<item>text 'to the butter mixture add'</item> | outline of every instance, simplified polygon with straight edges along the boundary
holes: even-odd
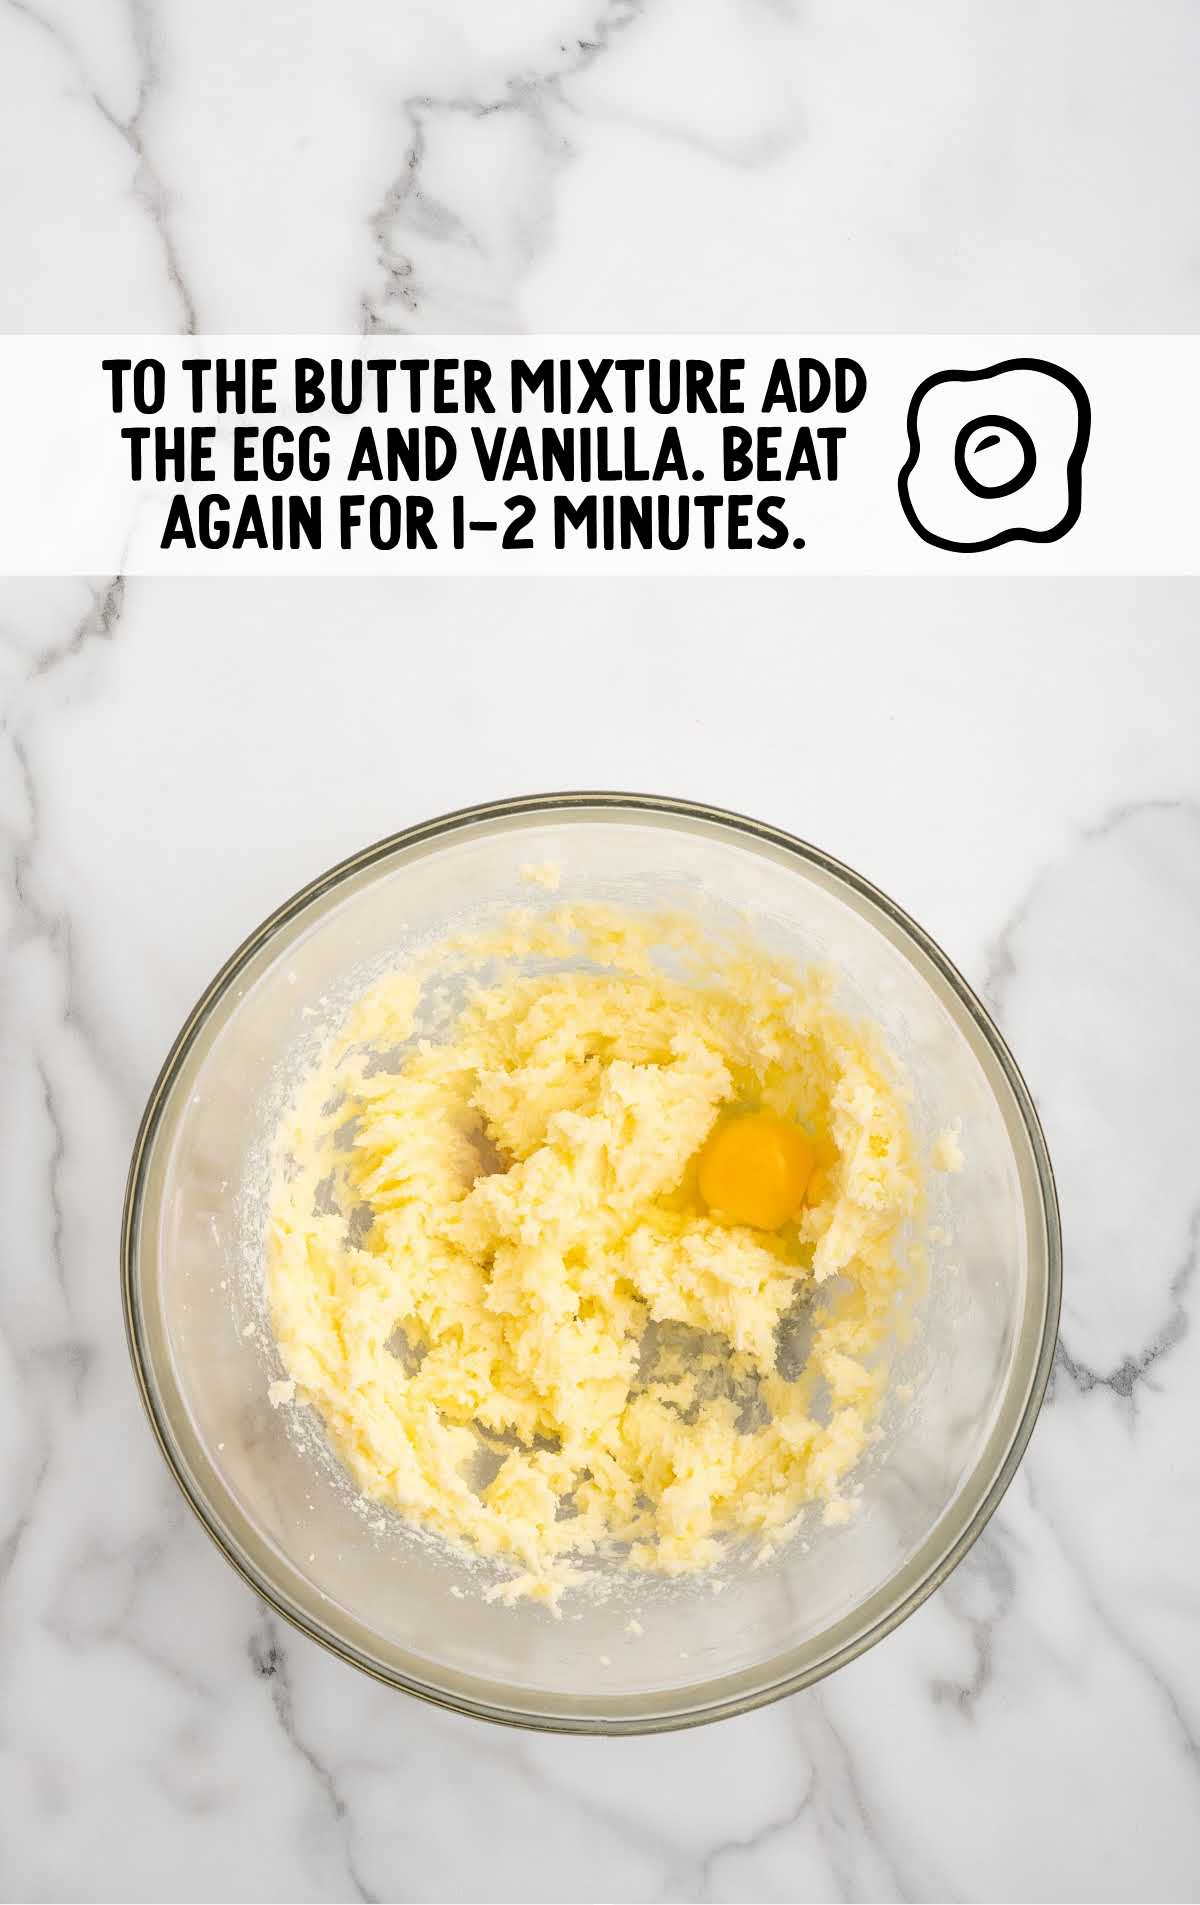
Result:
[[[846,1481],[871,1437],[887,1381],[887,1350],[922,1257],[906,1237],[921,1194],[903,1083],[876,1033],[833,1009],[831,981],[741,944],[709,942],[691,921],[566,906],[514,915],[486,934],[461,935],[372,986],[358,1001],[290,1108],[280,1133],[267,1241],[268,1292],[275,1335],[296,1399],[317,1409],[338,1453],[367,1497],[510,1568],[497,1593],[556,1601],[589,1555],[671,1575],[705,1568],[740,1538],[781,1541],[811,1504],[831,1522],[853,1512]]]

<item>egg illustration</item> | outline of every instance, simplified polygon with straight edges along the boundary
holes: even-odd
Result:
[[[1011,541],[1052,542],[1067,534],[1079,516],[1082,497],[1082,467],[1090,432],[1090,403],[1081,382],[1070,373],[1046,360],[1017,357],[976,371],[954,370],[931,374],[915,391],[908,409],[908,455],[899,478],[900,500],[909,523],[926,542],[946,550],[969,553],[992,549]]]

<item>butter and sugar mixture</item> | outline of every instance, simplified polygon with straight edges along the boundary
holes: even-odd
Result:
[[[584,1557],[602,1552],[629,1567],[677,1574],[710,1566],[731,1538],[780,1539],[811,1503],[831,1521],[852,1512],[845,1485],[871,1436],[887,1383],[887,1348],[920,1254],[904,1242],[921,1197],[904,1085],[876,1033],[835,1010],[827,976],[794,970],[748,944],[710,944],[690,922],[564,905],[449,941],[370,987],[352,1009],[294,1100],[280,1131],[267,1241],[268,1292],[275,1336],[298,1402],[312,1405],[360,1489],[429,1529],[510,1565],[505,1593],[556,1601]],[[431,1037],[419,1015],[454,974],[463,994]]]

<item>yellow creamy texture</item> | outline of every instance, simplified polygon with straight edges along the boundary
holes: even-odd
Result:
[[[268,1280],[273,1324],[286,1370],[366,1495],[514,1569],[505,1593],[556,1599],[579,1557],[613,1548],[632,1566],[679,1574],[713,1562],[725,1537],[778,1538],[812,1501],[833,1521],[850,1512],[840,1487],[868,1441],[887,1375],[883,1352],[910,1276],[897,1234],[919,1203],[919,1185],[902,1089],[875,1036],[834,1011],[826,977],[796,972],[748,946],[713,948],[688,921],[562,907],[512,916],[493,933],[449,941],[411,970],[386,977],[359,1000],[284,1121],[269,1225]],[[723,1224],[704,1209],[695,1193],[695,1155],[722,1114],[760,1105],[799,1121],[821,1160],[799,1221],[774,1234]],[[412,1036],[419,1002],[437,1012],[440,987],[447,1021],[430,1038]],[[580,958],[590,969],[520,972],[519,960]],[[446,986],[470,972],[461,1009],[451,1011]]]

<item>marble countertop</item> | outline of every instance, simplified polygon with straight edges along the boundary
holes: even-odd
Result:
[[[1199,1332],[1190,1326],[1200,1234],[1200,812],[1198,586],[1178,583],[200,583],[97,580],[0,584],[0,1896],[63,1899],[1194,1899],[1200,1886]],[[510,1734],[432,1711],[364,1680],[268,1616],[191,1522],[144,1425],[123,1346],[115,1251],[127,1156],[144,1097],[182,1014],[235,941],[314,870],[419,817],[503,793],[582,783],[675,792],[759,814],[846,858],[916,913],[990,1001],[1039,1099],[1060,1180],[1067,1254],[1062,1344],[1042,1422],[999,1515],[951,1581],[882,1646],[820,1687],[758,1714],[688,1734],[614,1743]],[[772,0],[436,0],[327,6],[284,0],[0,0],[0,106],[26,163],[0,174],[0,329],[1194,328],[1200,302],[1194,235],[1196,9],[1179,0],[1144,11],[1064,0],[1005,7]]]
[[[568,584],[310,585],[40,584],[6,591],[2,621],[5,952],[0,1258],[4,1263],[1,1482],[3,1887],[7,1896],[215,1899],[1188,1898],[1200,1870],[1196,1409],[1200,1332],[1189,1330],[1198,1232],[1195,1136],[1200,1105],[1200,803],[1194,589],[1180,584],[809,584]],[[1042,1422],[1000,1514],[947,1587],[884,1644],[817,1690],[695,1734],[622,1742],[539,1739],[442,1716],[372,1685],[268,1617],[200,1533],[175,1493],[140,1414],[120,1329],[115,1243],[127,1153],[145,1092],[182,1015],[230,947],[290,889],[364,842],[427,814],[517,789],[571,783],[678,791],[759,814],[821,842],[891,891],[937,935],[994,1006],[1039,1098],[1059,1175],[1068,1255],[1062,1348]]]
[[[1013,0],[1004,8],[942,0],[452,0],[51,0],[0,0],[0,84],[6,133],[27,161],[0,174],[0,330],[425,331],[1171,330],[1195,328],[1200,311],[1193,202],[1200,138],[1194,108],[1200,25],[1192,0],[1156,0],[1148,11],[1109,0]]]

